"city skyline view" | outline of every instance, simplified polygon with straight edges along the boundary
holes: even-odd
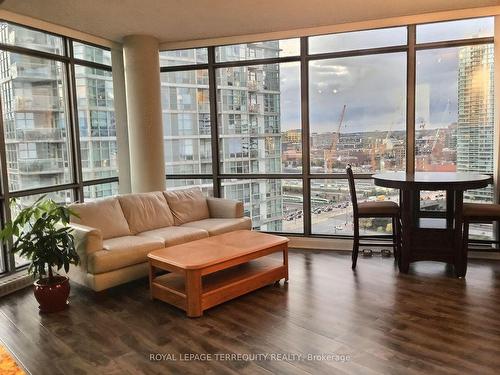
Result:
[[[222,191],[225,197],[244,200],[247,214],[252,216],[257,228],[271,231],[302,232],[302,181],[290,179],[256,180],[245,178],[243,174],[262,173],[302,174],[302,149],[300,71],[298,62],[277,63],[216,69],[220,165],[221,173],[242,174],[241,178],[222,181]],[[309,93],[310,133],[308,137],[312,173],[343,173],[348,162],[356,172],[368,174],[385,170],[405,170],[406,163],[406,53],[396,52],[371,55],[314,60],[309,63]],[[473,151],[463,149],[464,116],[468,108],[458,105],[467,96],[478,96],[477,91],[466,93],[461,87],[481,70],[491,71],[492,46],[484,45],[417,51],[416,68],[416,113],[415,120],[416,150],[415,169],[425,171],[475,171],[489,174],[491,169],[456,162]],[[351,234],[348,190],[345,180],[334,180],[330,183],[317,180],[311,181],[312,233],[337,234]],[[393,28],[310,38],[310,51],[321,53],[352,48],[367,48],[406,43],[406,28]],[[202,173],[212,169],[210,133],[198,134],[192,127],[191,142],[187,132],[183,137],[168,136],[166,141],[183,144],[184,150],[178,154],[186,160],[175,161],[175,152],[166,156],[167,170],[175,174],[192,173],[192,166]],[[229,61],[290,56],[298,53],[299,39],[253,43],[216,48],[216,61]],[[208,73],[198,70],[195,78],[186,79],[194,71],[184,71],[182,83],[197,82],[197,100],[198,122],[209,128]],[[206,54],[199,49],[195,53],[188,50],[163,52],[159,55],[162,66],[176,66],[184,64],[206,63]],[[360,189],[364,199],[398,199],[395,193],[362,182]],[[473,38],[491,30],[491,25],[471,21],[457,36]],[[424,210],[442,210],[445,196],[439,193],[422,195]],[[467,72],[463,72],[465,53],[485,49],[486,60],[473,60]],[[181,90],[181,82],[170,73],[164,73],[169,90]],[[465,198],[491,201],[492,189],[485,189]],[[490,117],[485,124],[478,123],[478,119],[470,119],[468,126],[480,126],[489,134],[492,130]],[[390,231],[386,223],[375,222],[365,230]],[[416,35],[423,40],[429,39],[432,33],[427,28]],[[207,193],[211,194],[212,182],[192,181],[202,185]],[[167,133],[177,128],[177,124],[168,120]],[[187,180],[170,181],[171,186],[182,186]],[[165,150],[178,150],[167,143]],[[478,97],[476,105],[484,105]]]

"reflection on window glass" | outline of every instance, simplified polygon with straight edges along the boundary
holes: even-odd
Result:
[[[349,32],[309,37],[309,53],[313,54],[345,51],[403,45],[407,43],[407,27],[399,27],[395,28],[379,29]]]
[[[176,66],[198,64],[204,64],[208,63],[208,52],[207,48],[198,48],[196,49],[173,50],[171,51],[161,51],[159,55],[160,57],[160,67]]]
[[[71,190],[62,190],[60,191],[52,192],[45,194],[39,194],[20,197],[15,199],[11,201],[11,215],[13,219],[16,217],[21,210],[34,204],[37,200],[43,196],[45,196],[45,199],[51,199],[60,204],[65,205],[72,203],[75,199]],[[30,261],[23,257],[19,256],[19,254],[15,254],[15,267],[17,268],[26,265]]]
[[[494,51],[492,43],[474,46],[418,51],[417,55],[416,118],[416,171],[448,171],[493,173],[494,122],[493,105],[493,59]],[[491,202],[493,198],[492,188],[485,188],[465,193],[467,199]]]
[[[0,22],[0,42],[4,44],[20,47],[61,55],[64,53],[63,45],[63,41],[61,37],[53,35],[40,31],[5,22]]]
[[[195,179],[197,178],[189,179],[173,179],[167,178],[166,186],[168,190],[173,190],[184,189],[194,187],[199,187],[202,191],[205,196],[209,197],[213,197],[213,179]]]
[[[112,75],[109,71],[76,65],[75,70],[79,129],[83,179],[88,180],[117,176],[117,146]]]
[[[316,180],[311,180],[311,211],[312,233],[316,234],[339,235],[353,235],[353,220],[352,207],[348,184],[347,180],[318,179]],[[356,182],[356,191],[358,203],[372,201],[399,201],[399,193],[397,190],[380,187],[374,185],[372,180],[363,179],[365,180],[358,179]],[[365,235],[392,234],[392,224],[391,219],[383,218],[364,218],[360,220],[360,234]]]
[[[344,173],[347,164],[351,164],[356,173],[370,173],[386,170],[405,170],[406,120],[406,53],[392,53],[386,54],[311,61],[309,68],[310,130],[311,173]]]
[[[212,168],[210,110],[208,83],[208,70],[194,70],[188,71],[161,73],[162,112],[163,118],[166,171],[167,174],[212,174]]]
[[[263,231],[276,232],[299,233],[303,233],[303,189],[301,180],[261,179],[227,179],[222,181],[222,187],[221,196],[225,198],[241,201],[244,203],[245,215],[252,218],[253,228]]]
[[[300,39],[296,38],[297,39],[290,39],[270,41],[258,42],[243,44],[231,45],[216,47],[215,52],[217,62],[236,61],[271,58],[292,56],[296,56],[300,54]]]
[[[483,18],[461,20],[417,25],[416,32],[417,33],[416,38],[417,43],[424,43],[441,41],[452,40],[468,39],[484,37],[493,37],[494,33],[494,17],[487,17]]]
[[[108,182],[110,183],[105,183],[87,186],[84,186],[84,202],[93,201],[97,199],[118,195],[119,189],[118,182]]]
[[[417,51],[416,82],[416,152],[415,167],[417,171],[442,172],[468,172],[493,173],[494,128],[493,97],[493,65],[494,49],[492,43],[480,45]],[[421,192],[421,208],[425,211],[446,211],[446,192]],[[493,203],[493,187],[465,191],[464,201]],[[471,224],[471,237],[478,239],[493,239],[493,229],[491,224]]]
[[[67,183],[71,182],[70,161],[68,154],[68,119],[66,113],[66,79],[62,63],[56,61],[8,52],[0,51],[0,79],[3,121],[6,143],[7,167],[10,190],[23,190]]]
[[[220,162],[223,173],[300,173],[302,156],[301,141],[300,104],[300,70],[299,63],[291,63],[273,64],[217,69],[217,93],[219,100],[218,105]]]

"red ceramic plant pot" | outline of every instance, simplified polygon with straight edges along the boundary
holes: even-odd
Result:
[[[63,310],[69,306],[68,298],[70,290],[70,286],[68,277],[62,276],[54,276],[53,282],[50,284],[48,278],[41,279],[34,282],[34,295],[39,304],[39,310],[44,313],[56,312]]]

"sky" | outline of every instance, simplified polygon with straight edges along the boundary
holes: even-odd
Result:
[[[309,67],[309,82],[310,124],[311,132],[336,131],[343,106],[347,105],[342,132],[404,130],[406,125],[406,53],[389,53],[391,54],[372,55],[311,61]],[[425,123],[427,129],[447,126],[457,120],[457,111],[458,91],[457,84],[459,48],[417,51],[416,124]],[[389,30],[368,31],[309,38],[311,53],[319,52],[345,50],[350,46],[354,48],[365,48],[406,43],[406,37],[399,27]],[[299,63],[286,63],[280,65],[281,83],[281,124],[283,130],[300,128],[300,76]],[[420,26],[417,30],[417,41],[422,42],[435,41],[437,36],[443,39],[458,39],[491,35],[494,22],[490,19],[460,21]],[[298,40],[294,39],[279,44],[285,54],[289,55],[296,51]]]

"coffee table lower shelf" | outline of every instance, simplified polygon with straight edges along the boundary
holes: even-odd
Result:
[[[259,258],[236,266],[203,276],[194,275],[194,281],[188,269],[184,273],[169,273],[154,277],[151,281],[151,297],[171,304],[187,312],[188,317],[197,317],[202,315],[203,311],[217,305],[280,280],[288,278],[288,266],[275,259]],[[195,285],[185,285],[194,282]]]

